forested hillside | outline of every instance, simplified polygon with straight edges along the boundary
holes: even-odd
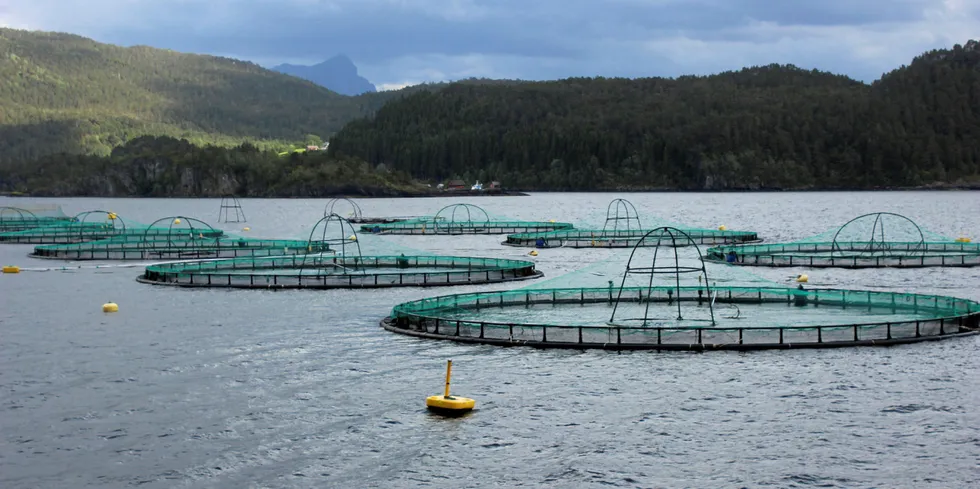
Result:
[[[353,156],[409,172],[418,178],[439,180],[456,177],[502,180],[506,186],[528,189],[656,189],[868,188],[980,183],[980,45],[974,40],[963,46],[927,53],[869,86],[842,76],[778,65],[751,68],[704,77],[630,79],[577,79],[509,85],[455,84],[439,91],[424,91],[384,105],[373,118],[351,122],[331,140],[330,154]]]
[[[251,63],[231,59],[182,53],[146,47],[125,48],[103,44],[75,35],[0,29],[0,161],[21,161],[59,152],[107,154],[114,146],[141,135],[166,135],[186,138],[192,142],[236,145],[247,139],[265,146],[272,142],[302,142],[310,133],[325,139],[353,118],[369,114],[368,105],[377,106],[366,99],[342,96],[309,82],[265,69]]]
[[[275,151],[264,151],[248,143],[236,147],[196,146],[187,141],[166,137],[142,136],[112,150],[111,155],[49,155],[38,160],[4,164],[0,169],[0,192],[16,194],[63,196],[197,197],[233,195],[255,197],[320,197],[334,195],[410,196],[430,193],[431,189],[417,183],[405,173],[371,166],[360,160],[330,157],[324,152],[293,153],[287,157],[279,157]]]
[[[499,180],[508,188],[560,190],[880,188],[930,186],[980,186],[980,43],[928,52],[870,85],[829,73],[772,65],[702,77],[627,79],[582,78],[543,82],[475,79],[346,97],[308,82],[241,61],[142,47],[125,48],[99,43],[74,35],[0,29],[0,190],[61,195],[197,195],[325,195],[333,193],[426,193],[411,180],[443,181],[452,178]],[[276,151],[318,137],[331,140],[330,153],[276,158]]]

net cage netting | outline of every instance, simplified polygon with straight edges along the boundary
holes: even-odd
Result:
[[[755,242],[760,241],[756,232],[728,230],[726,226],[721,226],[717,229],[704,229],[676,224],[655,216],[641,216],[632,202],[618,198],[611,201],[605,210],[605,217],[600,227],[592,223],[601,219],[593,215],[588,219],[590,223],[581,225],[577,224],[573,228],[541,232],[529,232],[509,234],[502,245],[544,248],[566,247],[575,248],[632,248],[638,243],[653,243],[642,239],[650,230],[667,227],[682,229],[692,238],[692,242],[711,245]]]
[[[138,234],[125,234],[101,240],[64,244],[37,245],[31,256],[39,258],[70,260],[179,260],[273,256],[315,253],[330,251],[324,243],[293,239],[258,239],[220,233],[210,225],[198,219],[185,216],[170,216],[158,220]],[[165,223],[167,232],[162,234],[150,231],[164,228]]]
[[[704,262],[698,245],[678,246],[680,241],[695,241],[685,231],[670,227],[650,230],[645,238],[656,243],[639,243],[626,255],[624,268],[621,254],[617,272],[611,269],[612,260],[597,263],[569,276],[556,277],[514,290],[440,296],[399,304],[381,324],[390,331],[426,338],[499,345],[524,345],[540,347],[673,350],[804,348],[897,344],[977,334],[980,319],[980,304],[970,300],[943,296],[867,290],[815,289],[776,283],[727,264]]]
[[[167,225],[157,225],[167,220],[167,217],[149,225],[127,220],[114,212],[102,210],[94,210],[80,213],[72,217],[66,225],[47,226],[13,232],[0,233],[0,243],[23,244],[61,244],[80,243],[120,237],[130,237],[136,239],[144,239],[151,236],[166,238],[172,234],[176,237],[188,236],[188,230],[171,222]],[[197,230],[199,234],[212,237],[222,235],[223,231],[208,227]]]
[[[223,196],[220,202],[217,223],[235,223],[248,222],[242,206],[238,198],[233,195]]]
[[[61,206],[53,204],[45,205],[39,204],[20,207],[8,206],[0,206],[0,232],[15,232],[47,226],[67,225],[71,218],[63,212]]]
[[[446,206],[440,209],[432,216],[414,218],[396,222],[365,224],[360,227],[362,232],[378,234],[409,234],[413,235],[430,234],[459,235],[464,234],[504,234],[538,232],[571,228],[572,224],[552,221],[525,221],[491,215],[483,208],[472,204],[458,203]]]
[[[330,250],[287,256],[245,257],[194,262],[154,264],[147,267],[139,280],[144,283],[196,287],[267,288],[307,288],[311,289],[396,287],[401,286],[441,286],[494,283],[538,278],[542,275],[531,261],[508,259],[433,255],[389,242],[383,236],[359,235],[351,222],[335,213],[320,219],[313,227],[306,241],[308,249],[317,246]]]
[[[706,260],[749,266],[831,268],[928,267],[970,267],[980,265],[980,244],[973,243],[967,238],[952,238],[928,231],[906,216],[888,212],[876,212],[855,217],[841,226],[811,237],[791,242],[781,243],[723,246],[709,248],[706,253]]]

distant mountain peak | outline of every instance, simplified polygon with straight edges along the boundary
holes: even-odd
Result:
[[[376,87],[365,78],[359,75],[357,67],[349,57],[343,54],[339,54],[322,62],[312,65],[303,65],[283,64],[273,67],[272,70],[305,79],[341,94],[353,96],[368,92],[377,92]]]

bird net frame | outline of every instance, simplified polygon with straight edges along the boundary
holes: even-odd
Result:
[[[311,230],[307,243],[308,249],[312,250],[315,246],[328,249],[334,254],[343,258],[342,263],[335,260],[325,261],[321,255],[303,255],[299,268],[299,276],[303,275],[304,270],[313,269],[318,276],[321,271],[328,270],[330,266],[339,267],[347,273],[356,273],[360,270],[359,265],[362,260],[360,243],[353,225],[345,218],[337,214],[331,213],[317,221]]]
[[[393,222],[365,224],[360,227],[361,231],[376,234],[396,234],[419,235],[435,234],[450,235],[475,234],[504,234],[538,232],[572,228],[573,224],[550,221],[526,221],[493,219],[483,208],[472,204],[458,203],[444,206],[433,216]]]
[[[246,216],[239,200],[235,195],[226,195],[221,198],[219,209],[219,213],[217,221],[219,223],[236,223],[247,222]]]
[[[78,238],[76,242],[81,242],[90,239],[93,234],[100,236],[114,236],[125,234],[127,229],[125,221],[119,218],[117,214],[111,211],[99,210],[93,210],[80,213],[73,217],[68,227],[70,232],[74,232],[78,234]],[[95,221],[89,220],[94,216],[105,216],[103,221]]]
[[[980,303],[967,299],[932,295],[860,290],[714,286],[712,299],[716,305],[725,304],[747,309],[751,306],[799,311],[806,318],[808,312],[828,309],[860,312],[882,310],[907,315],[903,318],[877,319],[869,313],[866,321],[800,324],[791,324],[786,313],[779,313],[781,323],[760,325],[732,320],[728,325],[610,325],[601,317],[582,317],[589,308],[609,309],[617,300],[613,287],[535,289],[529,288],[504,291],[446,295],[397,304],[380,325],[391,332],[428,339],[449,340],[466,343],[547,348],[631,350],[679,350],[690,351],[852,347],[857,346],[886,346],[976,335],[980,330]],[[620,301],[634,301],[639,304],[647,300],[668,301],[667,290],[678,291],[674,286],[652,288],[640,286],[624,288]],[[564,321],[529,321],[512,319],[522,311],[541,309],[547,315],[560,308],[569,308],[569,315],[580,319]],[[679,300],[696,303],[701,286],[682,286]]]
[[[637,242],[629,256],[608,324],[615,326],[627,326],[632,323],[638,323],[642,326],[669,319],[650,315],[650,306],[656,302],[652,293],[648,292],[646,300],[641,295],[639,302],[643,304],[641,316],[621,316],[617,318],[627,281],[631,275],[650,276],[646,284],[650,291],[662,289],[667,291],[667,306],[676,305],[676,321],[705,321],[712,325],[716,324],[707,272],[700,249],[694,240],[682,230],[671,227],[661,227],[649,231]],[[698,274],[699,285],[703,282],[704,290],[698,289],[698,306],[706,305],[709,313],[708,318],[684,318],[681,279],[683,274]],[[693,246],[697,254],[697,266],[682,265],[678,249],[688,245]],[[640,250],[648,251],[644,245],[647,240],[653,241],[652,256],[647,267],[644,257],[636,255]],[[653,284],[658,276],[666,276],[669,283],[673,277],[673,289]],[[668,257],[664,257],[660,251],[666,247]],[[666,258],[667,264],[659,260]],[[640,265],[634,265],[634,260],[638,261]]]
[[[9,206],[0,206],[0,232],[5,232],[20,231],[37,227],[44,225],[42,219],[29,210],[21,208]]]
[[[29,209],[20,207],[8,206],[0,206],[0,233],[28,230],[40,227],[66,225],[70,222],[71,217],[64,214],[59,206],[45,206],[35,206],[36,211]],[[47,211],[49,215],[40,215]]]
[[[200,219],[179,215],[159,218],[141,231],[142,241],[147,242],[152,237],[156,236],[168,246],[174,249],[184,246],[189,242],[194,242],[195,239],[199,240],[212,239],[225,234]],[[165,227],[159,224],[166,223]],[[160,233],[159,230],[167,230]]]
[[[434,225],[438,234],[463,234],[464,230],[472,229],[473,231],[478,233],[480,229],[487,228],[491,220],[489,214],[482,207],[466,203],[450,204],[444,207],[437,212],[433,218]],[[461,218],[457,221],[457,215]],[[465,219],[462,218],[465,213]]]
[[[618,198],[611,201],[607,206],[606,217],[602,230],[603,233],[610,232],[616,232],[622,230],[628,231],[633,230],[641,230],[642,228],[638,213],[635,206],[629,200]],[[635,225],[631,224],[635,221]]]
[[[351,199],[343,197],[338,197],[328,201],[324,208],[324,218],[332,214],[341,215],[341,213],[337,211],[338,204],[342,206],[346,205],[350,207],[350,211],[346,217],[347,220],[351,222],[358,222],[364,220],[363,212],[359,204]]]
[[[927,239],[925,232],[916,222],[904,215],[888,212],[877,212],[857,216],[835,230],[829,239],[823,236],[811,239],[785,243],[719,246],[710,248],[705,253],[705,260],[745,266],[832,268],[880,268],[971,267],[980,266],[980,244],[947,240]],[[885,228],[886,217],[909,226],[906,239],[896,239],[888,234]],[[849,236],[848,229],[859,223],[871,221],[871,226],[864,239],[857,239]]]

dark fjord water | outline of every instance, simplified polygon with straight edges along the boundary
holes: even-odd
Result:
[[[397,303],[431,295],[528,285],[370,291],[266,291],[186,290],[137,284],[138,267],[36,272],[0,276],[0,488],[160,487],[801,487],[955,488],[980,486],[980,338],[885,348],[704,354],[507,349],[418,340],[385,332],[377,323]],[[797,239],[825,230],[864,212],[889,211],[907,214],[935,232],[980,238],[980,194],[975,192],[894,193],[637,194],[538,194],[527,197],[468,199],[496,214],[525,219],[601,219],[611,198],[627,197],[644,212],[692,225],[754,230],[770,241]],[[812,271],[811,286],[912,290],[980,299],[980,269]],[[324,200],[245,200],[252,235],[299,238],[322,214]],[[215,221],[218,200],[60,199],[68,214],[102,208],[145,223],[166,215],[185,215]],[[521,257],[528,250],[499,246],[500,236],[462,237],[393,237],[390,242],[431,252],[478,256]],[[445,359],[455,360],[454,391],[478,399],[478,410],[466,418],[449,420],[428,415],[422,399],[440,391]],[[534,258],[549,280],[607,256],[609,251],[555,249]],[[453,199],[361,200],[367,215],[430,214]],[[1,245],[0,263],[34,268],[62,264],[26,258],[30,246]],[[751,270],[780,281],[796,270]],[[109,299],[121,305],[119,314],[104,315],[99,306]],[[27,205],[52,199],[0,199],[0,205]]]

